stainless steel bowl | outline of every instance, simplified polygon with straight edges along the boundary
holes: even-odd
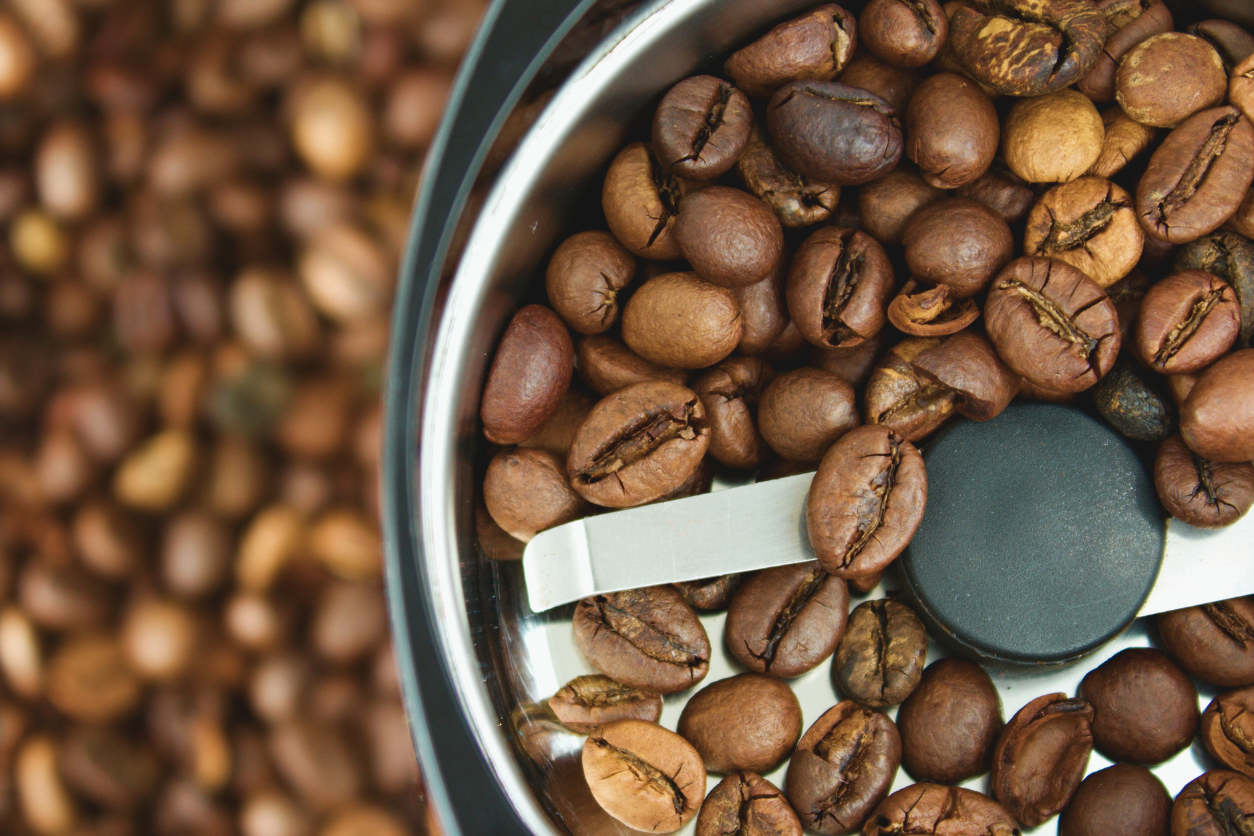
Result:
[[[652,0],[648,2],[496,0],[461,72],[421,190],[394,323],[388,400],[384,481],[389,593],[398,660],[415,739],[437,811],[450,834],[615,834],[632,832],[608,818],[589,796],[577,759],[582,738],[557,730],[533,707],[571,677],[591,671],[571,641],[571,607],[537,615],[527,610],[519,563],[489,559],[476,531],[476,489],[483,472],[476,409],[491,350],[506,321],[529,297],[546,255],[565,232],[597,223],[601,174],[609,161],[671,83],[704,67],[717,70],[713,59],[815,0]],[[1054,691],[1073,693],[1084,672],[1123,647],[1150,643],[1145,625],[1139,622],[1117,640],[1079,664],[1045,673],[995,672],[1008,718],[1030,698]],[[794,682],[808,724],[838,700],[827,664]],[[1173,794],[1210,763],[1199,743],[1156,770]],[[722,614],[702,618],[717,649],[707,683],[735,672],[733,662],[722,648]],[[667,698],[661,722],[673,729],[687,694]],[[1204,10],[1189,2],[1178,18],[1186,21]],[[1107,765],[1094,753],[1091,771]],[[934,645],[928,661],[945,653]],[[987,778],[969,784],[987,790]],[[1056,832],[1052,822],[1038,832]]]

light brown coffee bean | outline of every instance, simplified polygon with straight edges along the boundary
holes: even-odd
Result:
[[[703,280],[697,273],[667,273],[649,280],[636,290],[623,312],[622,335],[626,345],[647,361],[670,368],[701,368],[715,364],[733,351],[741,338],[740,308],[732,291]]]
[[[706,771],[696,750],[680,736],[655,724],[637,720],[624,720],[603,727],[589,736],[582,750],[583,771],[593,796],[607,813],[632,828],[657,833],[669,833],[678,830],[697,813],[704,797]]]
[[[758,413],[758,426],[763,437],[773,450],[789,460],[800,462],[810,462],[820,459],[833,442],[860,423],[852,386],[836,374],[816,369],[802,368],[780,375],[770,384],[759,400]]]

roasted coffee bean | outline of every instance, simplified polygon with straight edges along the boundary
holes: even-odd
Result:
[[[845,578],[861,577],[883,571],[906,547],[922,519],[927,497],[927,481],[922,457],[912,444],[883,426],[863,426],[846,434],[830,448],[820,465],[807,496],[806,519],[808,537],[820,565],[831,574]]]
[[[919,166],[921,176],[930,184],[940,189],[954,189],[975,181],[988,170],[998,150],[1000,138],[1000,124],[992,101],[974,81],[953,73],[938,73],[919,85],[905,114],[906,139],[905,154]],[[897,6],[905,7],[903,0],[882,0]]]
[[[1143,767],[1129,764],[1117,764],[1089,775],[1080,785],[1058,823],[1059,836],[1165,836],[1169,831],[1172,800],[1162,783],[1153,773]]]
[[[696,822],[696,836],[725,836],[730,833],[742,836],[802,836],[803,828],[795,812],[778,788],[759,775],[749,772],[739,772],[726,776],[706,797]]]
[[[767,109],[767,124],[772,144],[782,160],[795,170],[818,181],[850,186],[870,182],[893,169],[901,157],[903,146],[901,126],[894,108],[876,94],[838,82],[798,81],[782,86],[772,97]]]
[[[1149,147],[1156,137],[1158,132],[1155,128],[1147,126],[1133,120],[1116,104],[1105,109],[1101,114],[1105,131],[1099,155],[1087,173],[1091,177],[1112,178]]]
[[[1019,100],[1012,106],[1002,126],[1002,153],[1007,165],[1017,176],[1030,183],[1047,183],[1068,182],[1081,176],[1093,166],[1101,152],[1105,133],[1102,119],[1093,103],[1081,93],[1068,89],[1037,98]]]
[[[986,772],[991,768],[993,752],[1003,725],[1001,701],[989,675],[977,664],[949,656],[926,667],[919,685],[901,705],[897,721],[902,740],[904,767],[917,780],[959,783]]]
[[[573,370],[574,346],[565,325],[553,312],[539,305],[528,305],[515,314],[503,334],[487,376],[480,408],[480,415],[485,435],[496,444],[514,444],[535,433],[554,412],[568,389]]]
[[[756,410],[759,397],[774,377],[774,371],[760,359],[749,357],[731,357],[697,379],[692,388],[702,400],[710,429],[709,455],[723,465],[737,469],[754,470],[764,463],[770,452],[757,427]]]
[[[1019,391],[1020,380],[1000,359],[991,343],[985,337],[970,331],[963,331],[942,340],[907,340],[893,349],[897,357],[904,360],[910,354],[911,376],[923,384],[917,394],[907,398],[907,405],[912,398],[918,407],[925,407],[930,400],[941,397],[926,390],[937,384],[949,390],[956,399],[952,405],[958,413],[972,420],[987,421],[1001,413]],[[908,381],[903,377],[897,384],[902,395],[908,395]],[[876,423],[894,424],[891,414],[887,420],[881,414]],[[871,387],[868,385],[868,407],[871,401]],[[906,405],[902,417],[914,408]],[[892,367],[885,367],[886,374]]]
[[[931,204],[915,213],[906,224],[902,241],[905,247],[905,259],[913,277],[921,282],[932,285],[944,284],[949,286],[951,295],[956,298],[970,297],[982,292],[993,278],[1011,259],[1014,249],[1014,242],[1007,224],[995,211],[974,200],[963,198],[947,198]]]
[[[904,67],[920,67],[932,60],[948,37],[948,20],[938,0],[872,0],[863,10],[859,18],[859,34],[866,48],[888,63]]]
[[[1204,459],[1188,447],[1178,434],[1163,442],[1154,463],[1154,480],[1164,507],[1171,516],[1197,528],[1222,528],[1240,519],[1254,502],[1254,466],[1247,461],[1223,463]]]
[[[833,677],[840,693],[865,706],[880,709],[899,704],[910,695],[919,684],[927,655],[927,635],[921,622],[910,607],[889,598],[863,602],[851,612],[846,629],[834,656]]]
[[[903,167],[865,185],[859,189],[859,210],[864,230],[878,241],[890,245],[900,244],[906,223],[920,209],[945,197],[945,192],[927,183],[920,175]]]
[[[600,230],[575,234],[560,245],[549,262],[546,273],[546,289],[549,302],[570,328],[580,334],[599,334],[611,328],[617,321],[620,308],[618,294],[635,276],[636,264],[631,255],[609,234]]]
[[[577,645],[594,667],[623,685],[663,694],[682,691],[700,682],[708,672],[710,653],[708,636],[693,610],[674,589],[667,585],[594,596],[581,600],[576,608],[574,619],[574,637]]]
[[[542,450],[523,448],[513,448],[499,452],[489,463],[484,480],[483,495],[488,511],[500,527],[523,542],[528,542],[539,532],[579,518],[591,510],[582,497],[571,488],[564,461],[552,453]]]
[[[1221,103],[1227,94],[1228,78],[1220,56],[1212,46],[1201,38],[1188,34],[1168,31],[1146,39],[1131,50],[1120,62],[1116,78],[1117,102],[1131,118],[1144,124],[1159,127],[1175,126],[1193,114]]]
[[[565,727],[585,735],[591,733],[599,726],[627,719],[657,722],[662,712],[662,699],[659,695],[623,685],[604,675],[587,675],[574,678],[547,701],[548,708]]]
[[[895,726],[886,715],[845,700],[826,712],[804,733],[790,761],[787,773],[786,790],[789,799],[806,828],[822,834],[844,834],[857,832],[870,813],[887,795],[901,760],[901,741]]]
[[[980,308],[971,297],[959,299],[952,298],[953,289],[944,284],[926,288],[911,278],[889,305],[888,320],[899,330],[909,335],[923,337],[941,337],[958,333],[972,324],[980,315]]]
[[[1241,311],[1241,328],[1239,334],[1240,347],[1249,347],[1254,335],[1254,244],[1241,235],[1222,231],[1201,238],[1181,248],[1175,260],[1175,269],[1179,271],[1200,269],[1221,278],[1234,288]]]
[[[1182,609],[1160,614],[1157,619],[1157,626],[1165,648],[1187,672],[1201,680],[1222,687],[1242,687],[1254,685],[1254,603],[1248,598],[1235,598],[1209,604]]]
[[[664,96],[654,115],[652,130],[652,148],[663,166],[678,176],[699,180],[708,180],[722,175],[734,166],[746,143],[753,117],[746,95],[724,80],[711,76],[695,76],[679,82]]]
[[[724,66],[725,72],[750,96],[767,99],[780,87],[792,81],[806,79],[824,81],[834,78],[849,61],[857,44],[857,29],[854,17],[839,5],[826,4],[817,7],[806,14],[777,26],[760,39],[732,54]]]
[[[1000,1],[975,0],[955,8],[950,18],[950,42],[955,56],[975,79],[1006,95],[1021,96],[1039,96],[1067,87],[1082,78],[1094,65],[1103,48],[1106,36],[1106,23],[1092,3],[1081,0],[1046,0],[1042,4],[1019,0]]]
[[[1106,43],[1093,67],[1078,81],[1077,88],[1095,102],[1110,102],[1115,98],[1116,90],[1115,78],[1120,60],[1137,44],[1159,33],[1173,31],[1174,22],[1170,11],[1161,0],[1098,0],[1097,5],[1106,22]]]
[[[653,723],[630,719],[603,726],[589,735],[583,747],[582,762],[587,784],[598,804],[611,816],[631,828],[657,833],[669,833],[678,830],[696,814],[704,798],[706,773],[698,754],[682,737]]]
[[[1121,356],[1116,361],[1112,369],[1093,389],[1094,403],[1099,413],[1111,426],[1127,438],[1137,441],[1160,441],[1168,437],[1175,429],[1175,415],[1170,403],[1154,388],[1131,360]]]
[[[839,186],[814,182],[787,167],[766,141],[756,124],[752,128],[747,142],[736,164],[736,168],[747,189],[773,210],[783,226],[791,228],[806,226],[822,222],[830,216],[838,204],[841,190]]]
[[[665,273],[644,283],[630,298],[623,313],[622,336],[627,346],[649,362],[672,368],[701,368],[717,363],[733,351],[741,337],[740,310],[735,296],[730,290],[707,282],[696,273]]]
[[[704,611],[714,611],[726,609],[743,579],[743,574],[737,573],[699,580],[674,583],[674,587],[694,609]]]
[[[580,376],[596,394],[606,396],[635,384],[650,381],[664,381],[682,385],[687,384],[688,374],[686,370],[670,368],[649,362],[612,336],[601,334],[581,336],[575,342],[577,368]]]
[[[1111,369],[1122,342],[1115,307],[1100,286],[1074,267],[1052,259],[1024,257],[1012,262],[994,280],[983,312],[989,337],[1008,366],[1024,378],[1045,389],[1061,392],[1077,392],[1092,387]]]
[[[708,685],[695,693],[685,706],[677,725],[677,732],[691,743],[701,755],[708,771],[725,774],[741,771],[763,773],[775,769],[791,752],[801,734],[802,714],[800,704],[788,685],[775,678],[755,673],[743,673]]]
[[[159,778],[159,763],[153,752],[110,728],[88,726],[73,730],[60,744],[57,755],[58,768],[71,790],[112,810],[130,810],[147,800],[155,789]]]
[[[680,214],[675,226],[675,235],[682,255],[705,280],[729,288],[750,285],[768,277],[776,267],[784,249],[783,230],[773,211],[762,201],[747,192],[723,186],[712,186],[685,196],[680,204]]]
[[[1254,178],[1254,131],[1247,117],[1234,107],[1224,106],[1196,113],[1171,132],[1151,157],[1148,168],[1139,182],[1136,198],[1137,211],[1142,225],[1149,236],[1177,245],[1190,242],[1215,230],[1235,212]]]
[[[953,390],[916,368],[913,363],[920,355],[941,345],[940,338],[911,338],[895,345],[887,352],[872,372],[867,382],[865,398],[866,417],[869,424],[881,425],[908,441],[918,441],[940,428],[955,412],[958,396]]]
[[[610,230],[618,241],[635,255],[659,261],[673,260],[681,257],[674,235],[674,227],[681,198],[692,186],[665,170],[645,143],[634,143],[624,148],[612,161],[606,175],[602,192],[602,207]]]
[[[923,78],[922,71],[904,68],[886,63],[869,52],[865,52],[854,58],[839,76],[840,83],[870,91],[883,99],[899,114],[905,112],[917,86]]]
[[[1198,455],[1216,462],[1244,462],[1254,460],[1254,349],[1242,349],[1221,359],[1201,374],[1181,408],[1180,427],[1185,443]]]
[[[1079,269],[1103,287],[1108,287],[1126,276],[1139,262],[1145,236],[1139,225],[1131,196],[1118,185],[1096,177],[1083,177],[1055,187],[1045,193],[1028,215],[1023,251],[1030,256],[1044,256],[1065,262]]]
[[[786,302],[786,278],[789,261],[786,254],[780,260],[775,271],[767,278],[754,284],[733,289],[741,312],[741,339],[737,347],[738,352],[745,355],[760,355],[766,353],[790,325]],[[797,333],[798,345],[804,342]]]
[[[999,156],[993,162],[987,171],[973,182],[959,188],[956,192],[957,196],[974,200],[993,210],[1009,224],[1016,224],[1025,218],[1036,201],[1036,194],[1028,184],[1008,167]]]
[[[800,333],[811,343],[822,348],[849,347],[875,336],[886,323],[886,312],[895,281],[892,265],[884,249],[875,239],[860,231],[825,226],[808,237],[796,251],[788,274],[787,299],[789,312]]]
[[[836,374],[817,369],[801,368],[779,375],[764,391],[758,403],[758,426],[763,437],[773,450],[785,458],[799,462],[818,461],[833,443],[860,423],[852,386]]]
[[[1062,692],[1036,698],[1023,707],[1002,730],[993,758],[991,785],[994,796],[1023,826],[1036,827],[1059,813],[1067,806],[1082,781],[1093,745],[1091,730],[1093,707],[1081,700],[1067,698]]]
[[[1254,774],[1254,690],[1249,687],[1222,693],[1212,700],[1202,715],[1200,737],[1208,752],[1225,766],[1249,777]]]
[[[1228,90],[1228,95],[1230,103],[1241,111],[1248,120],[1254,109],[1254,54],[1245,59],[1231,71]]]
[[[1221,279],[1201,270],[1190,270],[1171,275],[1152,286],[1142,301],[1136,327],[1136,348],[1142,359],[1154,370],[1166,374],[1194,373],[1203,370],[1229,350],[1237,339],[1241,323],[1240,308],[1233,288]]]
[[[887,343],[887,332],[883,329],[877,336],[856,346],[847,348],[825,349],[813,348],[810,354],[809,365],[838,375],[852,386],[859,387],[865,383]]]
[[[636,384],[607,397],[595,406],[577,432],[567,459],[567,470],[575,490],[592,503],[609,507],[630,507],[652,501],[678,488],[693,474],[708,448],[710,432],[701,400],[691,390],[673,383],[656,381]]]
[[[844,630],[847,617],[848,591],[844,581],[823,571],[816,561],[761,571],[744,582],[730,603],[725,629],[726,644],[732,655],[752,671],[782,678],[794,677],[813,669],[834,652]]]
[[[1209,19],[1190,24],[1184,31],[1207,41],[1220,55],[1226,71],[1230,71],[1254,52],[1254,36],[1234,22],[1221,19]]]
[[[1092,735],[1096,748],[1112,760],[1147,765],[1161,763],[1188,746],[1196,735],[1199,721],[1196,689],[1190,679],[1162,652],[1147,648],[1132,648],[1120,652],[1087,674],[1081,682],[1077,696],[1093,706]]]
[[[1238,773],[1225,770],[1213,770],[1205,773],[1186,786],[1175,799],[1171,814],[1171,836],[1206,836],[1222,833],[1238,833],[1249,828],[1254,820],[1254,780]]]
[[[875,809],[862,831],[863,836],[901,836],[905,834],[919,834],[923,836],[939,836],[943,834],[993,836],[1020,836],[1020,828],[1012,816],[994,800],[978,792],[960,787],[950,787],[929,783],[917,783],[892,794]]]

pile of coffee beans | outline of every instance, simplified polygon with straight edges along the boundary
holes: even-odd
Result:
[[[1006,723],[997,689],[981,665],[949,657],[927,664],[928,636],[912,608],[893,599],[866,600],[849,613],[850,596],[868,593],[909,543],[926,509],[928,482],[919,445],[957,416],[987,422],[1020,397],[1093,409],[1147,454],[1166,511],[1194,527],[1229,526],[1254,502],[1254,35],[1227,21],[1202,21],[1179,33],[1161,0],[871,0],[858,15],[831,3],[784,22],[726,58],[721,74],[685,78],[661,96],[646,134],[613,157],[602,184],[603,227],[578,231],[555,248],[543,280],[550,306],[528,304],[508,323],[488,372],[480,416],[490,449],[478,526],[488,556],[509,560],[538,532],[591,514],[708,492],[715,473],[740,470],[761,480],[815,470],[805,520],[817,561],[754,573],[594,596],[574,608],[574,641],[597,674],[574,679],[537,712],[587,737],[581,762],[590,793],[608,814],[639,831],[673,832],[696,816],[696,834],[1015,834],[1061,815],[1062,834],[1246,833],[1254,818],[1254,604],[1242,598],[1160,616],[1161,647],[1122,651],[1087,674],[1076,694],[1040,694]],[[1200,776],[1174,801],[1148,769],[1191,746],[1198,733],[1222,768]],[[788,682],[828,660],[841,701],[807,728]],[[697,612],[727,609],[723,641],[743,672],[707,685],[712,643]],[[674,733],[660,726],[661,696],[693,690]],[[1227,689],[1202,716],[1193,677]],[[1094,748],[1118,765],[1084,778]],[[988,773],[991,797],[955,785]],[[899,765],[919,783],[889,795]],[[761,776],[788,761],[782,790]],[[707,771],[726,776],[706,797]]]
[[[420,162],[482,5],[434,0],[13,0],[0,5],[0,701],[0,832],[41,836],[331,836],[424,834],[427,816],[388,642],[378,526],[379,396],[393,279]]]

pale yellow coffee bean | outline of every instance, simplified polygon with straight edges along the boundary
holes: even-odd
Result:
[[[133,605],[127,615],[122,628],[122,643],[132,668],[144,678],[159,681],[174,679],[183,674],[194,660],[198,639],[199,627],[192,615],[183,607],[168,601],[149,599]]]
[[[245,799],[240,811],[239,825],[242,836],[308,836],[312,830],[313,822],[307,812],[290,797],[275,789],[266,789]]]
[[[204,789],[211,792],[217,792],[225,787],[230,778],[233,765],[232,748],[221,720],[217,717],[204,713],[194,719],[191,725],[192,775],[197,783]]]
[[[362,42],[361,21],[355,9],[345,0],[316,0],[305,7],[300,18],[301,38],[307,53],[334,64],[346,63],[358,55]]]
[[[305,289],[320,312],[342,323],[350,323],[368,319],[384,311],[390,299],[394,282],[394,269],[378,244],[359,228],[349,225],[338,225],[327,229],[312,239],[300,259],[298,271]]]
[[[360,512],[350,509],[337,509],[324,514],[311,528],[309,538],[310,553],[332,573],[350,580],[367,580],[381,576],[383,564],[382,542],[377,526],[365,518]]]
[[[1002,127],[1002,154],[1009,168],[1021,178],[1031,183],[1051,183],[1068,182],[1085,174],[1097,160],[1101,152],[1105,131],[1102,119],[1093,102],[1081,93],[1071,89],[1065,89],[1049,95],[1017,101],[1011,108]]]
[[[276,608],[266,597],[254,593],[243,592],[235,594],[228,600],[223,612],[224,625],[231,639],[245,649],[255,652],[265,652],[275,649],[284,637],[284,623]]]
[[[77,49],[81,38],[81,24],[71,0],[9,0],[8,5],[20,18],[42,52],[52,58],[65,58]]]
[[[40,199],[45,209],[53,215],[66,220],[78,220],[90,214],[96,206],[99,193],[99,176],[95,148],[86,130],[80,123],[64,122],[52,126],[44,135],[36,151],[34,163],[34,176]]]
[[[371,805],[355,805],[336,814],[319,830],[319,836],[410,836],[410,831],[401,820],[383,808]]]
[[[302,160],[318,175],[336,181],[348,179],[360,172],[371,154],[374,142],[373,117],[362,97],[345,82],[335,79],[323,79],[298,92],[293,111],[293,143]]]
[[[42,836],[58,836],[69,832],[75,825],[77,814],[75,803],[57,771],[57,747],[49,737],[38,735],[28,739],[19,750],[14,768],[18,796],[23,819],[30,828]]]
[[[6,680],[14,693],[28,700],[34,700],[42,694],[44,682],[43,658],[38,635],[32,623],[20,609],[10,606],[0,612],[0,667],[4,672]]]
[[[195,441],[186,430],[169,429],[149,438],[123,460],[117,471],[114,481],[114,493],[120,501],[131,507],[150,512],[160,512],[172,508],[184,495],[195,469],[196,457]]]
[[[57,223],[50,215],[40,210],[28,209],[16,218],[10,229],[10,246],[19,265],[29,272],[42,275],[55,272],[65,264],[70,253],[69,240]]]
[[[237,580],[244,589],[256,592],[263,592],[271,586],[275,578],[287,562],[298,552],[305,540],[305,522],[295,510],[285,505],[274,505],[260,512],[249,525],[242,536],[236,558],[235,571]]]

